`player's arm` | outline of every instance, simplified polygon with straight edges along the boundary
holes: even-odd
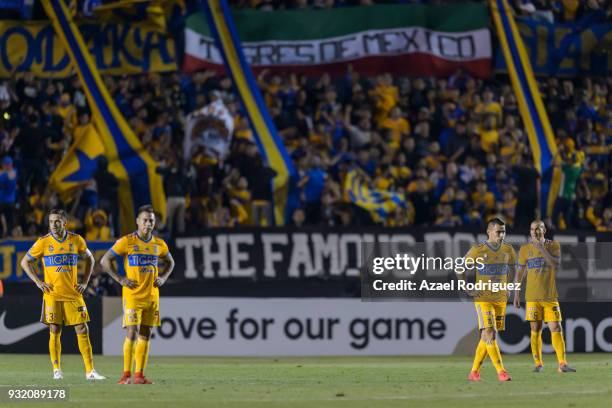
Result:
[[[36,264],[38,263],[38,258],[31,255],[29,250],[21,260],[20,264],[23,270],[26,274],[36,285],[43,293],[48,293],[52,291],[53,286],[45,282],[40,279],[35,271]]]
[[[164,265],[164,269],[159,274],[154,283],[155,286],[158,287],[162,286],[166,281],[172,272],[175,266],[175,262],[173,258],[169,252],[163,257]]]
[[[521,247],[519,251],[519,257],[518,264],[516,267],[516,272],[514,280],[515,286],[517,287],[514,292],[513,304],[517,309],[520,308],[520,295],[522,284],[526,269],[527,252],[525,248]]]
[[[83,276],[81,283],[77,283],[76,288],[79,293],[83,294],[87,288],[90,279],[93,272],[94,267],[95,263],[95,259],[93,255],[87,247],[83,253],[82,253],[81,257],[83,257],[85,261],[85,268]]]
[[[116,244],[103,255],[100,262],[102,267],[104,271],[108,274],[117,282],[122,286],[127,287],[133,290],[138,285],[136,281],[131,280],[126,277],[123,277],[118,274],[117,267],[115,263],[117,256],[120,256],[121,253],[117,253],[116,250],[120,249],[123,245],[120,244],[121,240],[118,240]]]

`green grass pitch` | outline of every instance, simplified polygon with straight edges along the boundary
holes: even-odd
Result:
[[[545,373],[537,374],[531,373],[532,363],[529,355],[503,356],[506,367],[513,377],[512,383],[498,383],[490,362],[484,362],[482,383],[469,383],[466,378],[472,362],[470,357],[327,357],[276,358],[205,357],[151,357],[147,374],[156,384],[148,386],[116,384],[122,365],[122,358],[95,356],[96,370],[110,378],[104,382],[88,383],[84,377],[82,361],[79,355],[63,356],[64,381],[53,381],[48,355],[0,355],[0,387],[6,392],[5,386],[65,386],[69,388],[69,402],[60,406],[79,407],[113,407],[134,405],[145,407],[366,407],[485,407],[490,408],[535,406],[542,407],[610,407],[612,399],[612,354],[577,354],[569,356],[571,364],[577,369],[577,373],[560,374],[556,372],[556,363],[553,355],[545,355]],[[2,407],[59,406],[47,403],[29,404],[0,402]]]

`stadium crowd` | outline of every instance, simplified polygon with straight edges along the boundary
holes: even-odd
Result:
[[[538,179],[514,94],[507,80],[482,81],[460,71],[448,78],[400,78],[385,74],[367,79],[349,69],[343,78],[279,75],[262,72],[258,78],[267,106],[300,176],[290,184],[287,220],[290,225],[354,225],[376,223],[392,226],[481,226],[489,217],[502,216],[511,225],[524,226],[538,214]],[[179,73],[105,77],[106,85],[134,131],[159,164],[168,200],[172,233],[212,227],[270,224],[273,170],[264,164],[228,79],[209,71],[187,76]],[[43,80],[26,73],[2,84],[0,98],[3,119],[0,129],[1,156],[0,191],[3,237],[34,236],[44,231],[44,209],[57,205],[60,198],[48,189],[48,178],[70,146],[75,129],[91,121],[85,96],[77,77],[66,80]],[[560,150],[556,161],[563,180],[550,226],[612,231],[610,180],[610,131],[612,123],[610,80],[584,78],[574,81],[547,77],[539,82]],[[100,162],[94,179],[83,183],[83,189],[69,205],[74,229],[85,230],[88,239],[116,236],[117,204],[117,181]],[[235,118],[235,129],[229,157],[218,161],[197,150],[184,161],[183,150],[185,115],[217,98],[223,99]],[[404,195],[408,204],[384,219],[377,219],[349,203],[343,191],[343,177],[352,166],[377,189],[395,191]]]

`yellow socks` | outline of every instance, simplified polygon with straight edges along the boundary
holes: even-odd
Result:
[[[83,358],[86,373],[90,373],[93,369],[93,362],[92,349],[88,333],[83,334],[77,334],[78,344],[80,352]]]
[[[131,374],[134,358],[134,349],[135,341],[132,340],[126,337],[124,341],[123,349],[124,359],[124,372],[130,372]]]
[[[145,340],[139,337],[136,344],[135,361],[136,365],[135,372],[138,373],[142,373],[144,369],[145,364],[147,357],[149,346],[149,340]]]
[[[472,368],[472,371],[479,372],[480,368],[486,357],[487,353],[487,348],[485,342],[482,340],[480,340],[477,347],[476,351]]]
[[[559,364],[566,364],[565,345],[563,336],[563,332],[551,332],[552,345],[556,353]]]
[[[502,360],[501,354],[498,346],[496,340],[492,340],[491,342],[486,345],[487,352],[497,372],[506,371],[503,365]]]
[[[54,370],[61,368],[60,362],[61,352],[61,333],[55,333],[50,331],[49,346],[49,351],[52,364]]]
[[[147,341],[146,343],[145,356],[144,360],[143,367],[142,371],[146,370],[149,356],[150,345],[150,341]]]
[[[531,350],[535,365],[539,366],[543,365],[542,356],[542,331],[531,331]]]

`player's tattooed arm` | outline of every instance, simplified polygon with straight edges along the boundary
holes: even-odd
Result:
[[[43,293],[49,293],[53,290],[53,286],[41,280],[37,275],[35,271],[36,265],[38,261],[37,259],[33,259],[29,258],[27,253],[22,259],[20,264],[22,268],[27,275],[36,285]]]
[[[524,265],[518,265],[515,276],[514,283],[517,284],[514,293],[513,304],[518,310],[520,307],[520,292],[524,275],[524,273],[526,269]]]
[[[85,260],[85,268],[84,273],[82,278],[82,282],[77,284],[76,288],[79,293],[83,294],[87,288],[90,279],[92,274],[95,263],[95,259],[93,255],[89,249],[86,249],[85,252],[81,255]]]
[[[155,279],[154,286],[159,287],[163,285],[166,281],[173,270],[175,265],[175,262],[169,251],[168,253],[164,258],[164,271],[160,272],[157,278]]]
[[[125,277],[119,276],[115,265],[113,261],[115,257],[111,249],[105,253],[100,262],[102,267],[104,271],[108,274],[117,282],[122,286],[127,287],[133,289],[138,286],[138,283]]]

